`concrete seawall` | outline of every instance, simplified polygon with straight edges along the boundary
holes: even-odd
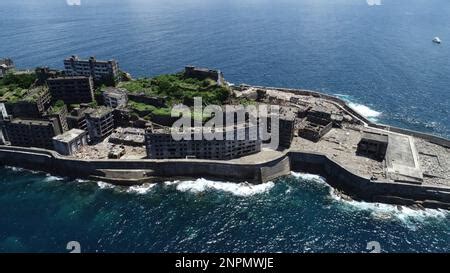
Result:
[[[102,180],[116,184],[127,185],[172,180],[176,178],[197,178],[202,177],[225,181],[263,183],[289,174],[291,170],[318,174],[324,176],[331,186],[346,193],[354,199],[372,202],[379,202],[406,205],[420,204],[425,207],[450,209],[450,189],[381,181],[372,181],[368,178],[359,176],[351,172],[325,155],[298,151],[292,151],[275,159],[258,164],[241,164],[223,161],[192,160],[79,160],[63,157],[52,151],[40,149],[5,146],[0,146],[0,164],[9,165],[48,172],[57,175],[81,178],[90,178]]]
[[[152,160],[148,159],[136,160],[83,160],[73,159],[61,156],[53,151],[34,148],[28,148],[5,146],[0,146],[0,163],[4,165],[9,165],[21,167],[34,170],[38,170],[64,176],[88,178],[96,178],[117,184],[136,184],[146,182],[157,182],[161,180],[173,179],[175,177],[191,177],[196,178],[201,177],[232,181],[246,181],[254,183],[263,183],[278,177],[289,174],[290,170],[289,160],[285,155],[269,161],[257,164],[242,164],[231,162],[219,161],[183,159],[175,160]]]
[[[421,138],[426,140],[432,143],[440,145],[447,148],[450,148],[450,140],[448,139],[430,134],[415,131],[387,125],[374,123],[353,109],[343,100],[337,97],[322,93],[310,90],[299,89],[285,88],[274,87],[252,86],[255,88],[262,89],[277,90],[277,91],[289,93],[297,95],[303,95],[316,97],[325,99],[344,109],[349,113],[364,123],[369,127],[380,129],[393,132],[412,136]]]
[[[395,182],[381,181],[373,181],[368,178],[356,175],[325,155],[321,154],[298,152],[293,151],[289,153],[292,171],[301,171],[318,174],[326,178],[328,184],[337,189],[343,191],[354,199],[372,202],[378,202],[405,205],[411,205],[418,204],[424,207],[450,209],[450,188],[440,187],[432,187]]]

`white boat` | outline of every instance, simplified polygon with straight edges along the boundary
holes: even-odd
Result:
[[[440,44],[441,42],[440,38],[439,37],[435,37],[433,40],[434,43]]]

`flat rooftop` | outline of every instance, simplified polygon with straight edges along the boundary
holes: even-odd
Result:
[[[114,87],[108,87],[104,89],[103,88],[104,95],[106,95],[116,97],[121,97],[127,94],[127,91],[123,89]]]
[[[32,119],[28,119],[16,118],[12,120],[11,123],[16,124],[34,125],[43,125],[47,126],[53,123],[51,122],[53,121],[46,120]]]
[[[388,135],[384,134],[375,133],[371,132],[364,132],[362,136],[362,139],[370,140],[384,143],[388,143]]]
[[[87,80],[91,77],[81,76],[62,76],[55,78],[51,78],[47,79],[47,81],[52,82],[64,81],[69,80]]]
[[[72,129],[60,135],[53,137],[53,140],[60,141],[60,142],[69,143],[80,136],[87,133],[86,131],[78,129]]]
[[[98,106],[100,107],[93,108],[89,108],[84,111],[84,113],[88,115],[92,118],[101,118],[110,113],[114,110],[113,109],[105,106]]]

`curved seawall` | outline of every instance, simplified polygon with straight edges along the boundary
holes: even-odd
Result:
[[[330,95],[310,90],[298,89],[286,88],[274,87],[252,86],[258,89],[277,90],[277,91],[289,93],[297,95],[302,95],[315,97],[325,99],[340,107],[363,123],[370,127],[384,130],[388,131],[412,136],[424,139],[432,143],[448,148],[450,148],[450,140],[448,139],[430,134],[420,132],[401,128],[393,126],[375,123],[369,120],[365,117],[352,108],[343,100],[337,97]]]
[[[40,149],[5,146],[0,146],[0,160],[1,164],[48,172],[56,175],[96,179],[116,184],[127,185],[139,184],[147,182],[158,182],[181,177],[197,178],[201,177],[227,181],[263,183],[289,174],[291,170],[318,174],[324,176],[331,186],[358,200],[406,205],[420,205],[425,207],[450,209],[450,188],[431,187],[384,181],[373,181],[355,174],[323,154],[309,153],[298,151],[292,151],[275,159],[257,164],[241,164],[233,162],[200,160],[81,160],[64,157],[53,151]]]
[[[137,184],[145,182],[158,182],[162,180],[172,179],[175,177],[189,177],[196,178],[201,177],[232,181],[246,181],[254,183],[262,183],[290,173],[290,169],[289,160],[285,155],[262,163],[254,164],[242,164],[234,162],[221,161],[184,159],[168,160],[153,160],[149,159],[135,160],[86,160],[74,159],[62,156],[53,151],[34,148],[27,148],[7,146],[0,146],[0,162],[5,165],[9,165],[47,172],[64,176],[91,178],[102,180],[117,184]]]
[[[369,178],[359,176],[348,170],[343,166],[322,154],[291,151],[289,155],[292,170],[318,174],[325,177],[328,184],[335,188],[344,192],[355,199],[371,202],[378,202],[405,205],[420,205],[424,207],[450,209],[450,188],[442,187],[433,187],[386,181],[374,181]]]

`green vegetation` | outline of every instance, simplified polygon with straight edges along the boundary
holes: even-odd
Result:
[[[33,73],[22,73],[18,74],[10,73],[0,80],[0,96],[2,100],[14,103],[23,100],[31,101],[36,100],[39,92],[29,92],[29,90],[32,86],[36,79],[36,75]]]
[[[88,106],[92,108],[96,108],[98,105],[97,101],[93,100],[95,101],[89,103]]]
[[[0,81],[0,86],[13,86],[17,88],[27,89],[30,88],[35,81],[37,76],[33,73],[9,73],[1,80]]]
[[[150,105],[129,100],[128,105],[132,110],[136,110],[138,112],[152,112],[157,109],[156,108],[155,106]]]
[[[239,98],[233,98],[232,100],[232,104],[236,104],[245,106],[250,105],[255,105],[257,104],[256,101],[250,99],[248,98],[243,97]]]
[[[155,106],[137,102],[130,100],[128,103],[129,107],[139,116],[143,116],[149,118],[149,116],[171,116],[171,109],[169,108],[163,107],[165,108],[159,108],[155,107]]]
[[[56,114],[60,113],[62,109],[65,105],[64,101],[60,100],[57,101],[50,107],[49,112],[51,114]]]
[[[170,116],[172,106],[181,103],[192,106],[195,97],[201,97],[204,105],[216,104],[221,105],[225,103],[230,97],[230,90],[226,87],[216,85],[215,81],[211,79],[199,80],[191,78],[186,78],[183,73],[158,76],[154,78],[143,78],[119,83],[118,88],[122,88],[133,94],[143,94],[150,97],[161,98],[165,98],[166,106],[160,108],[150,105],[129,100],[128,105],[135,113],[148,120],[152,116]],[[204,121],[211,118],[194,113],[193,119],[200,119]]]
[[[59,100],[55,102],[54,107],[59,108],[60,108],[64,107],[65,103],[63,102],[65,101]]]
[[[202,81],[191,78],[187,78],[181,73],[177,74],[158,76],[152,79],[144,78],[120,83],[119,87],[127,90],[131,93],[142,93],[149,96],[160,97],[166,98],[167,103],[171,106],[175,104],[189,102],[193,101],[194,97],[201,97],[205,105],[214,104],[222,104],[229,98],[230,92],[226,87],[216,85],[215,81],[208,79]]]

